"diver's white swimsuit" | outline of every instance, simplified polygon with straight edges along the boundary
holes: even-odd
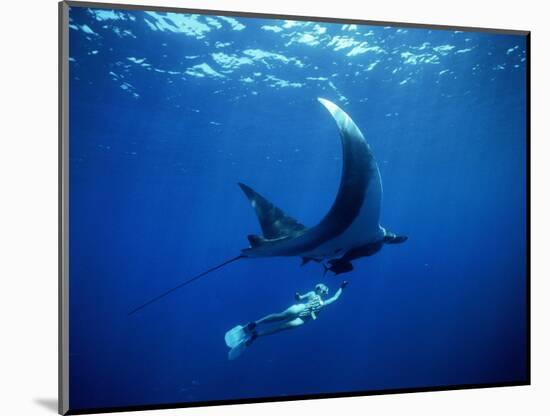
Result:
[[[310,297],[307,303],[304,303],[296,305],[296,310],[298,313],[298,317],[304,319],[316,319],[319,312],[323,307],[324,303],[322,299],[319,295],[314,295]]]

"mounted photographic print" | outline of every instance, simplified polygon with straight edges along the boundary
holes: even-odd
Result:
[[[65,2],[60,4],[60,413],[67,414],[273,401],[529,384],[529,32],[198,10]]]

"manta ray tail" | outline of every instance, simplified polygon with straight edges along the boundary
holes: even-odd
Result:
[[[266,239],[271,240],[295,235],[305,230],[306,227],[293,218],[288,215],[261,195],[248,186],[242,183],[237,183],[246,195],[255,211],[263,233],[263,237],[255,235],[249,235],[248,238],[252,247],[260,245]]]
[[[155,297],[143,304],[130,311],[128,315],[131,315],[155,302],[177,290],[205,276],[210,273],[223,267],[229,264],[246,257],[245,255],[240,255],[230,259],[207,270],[193,277],[166,291]]]

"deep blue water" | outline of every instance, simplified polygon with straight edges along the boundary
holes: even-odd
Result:
[[[214,17],[71,8],[70,41],[70,408],[106,407],[512,381],[526,379],[526,42],[522,36],[241,18],[226,20]],[[246,182],[307,226],[314,226],[330,208],[340,182],[341,150],[336,126],[316,97],[331,99],[352,116],[371,145],[380,166],[384,189],[381,223],[394,232],[410,236],[405,245],[387,246],[375,256],[357,261],[352,274],[324,277],[318,263],[300,267],[298,258],[255,259],[236,262],[128,317],[128,311],[183,280],[233,256],[248,245],[245,235],[260,232],[255,215],[236,182]],[[306,292],[322,281],[334,292],[344,277],[351,282],[341,298],[316,320],[296,330],[259,340],[237,360],[228,362],[224,334],[230,328],[292,305],[294,291]]]

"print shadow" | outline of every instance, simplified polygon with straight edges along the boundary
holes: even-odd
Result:
[[[50,411],[54,413],[57,413],[58,407],[58,400],[55,398],[35,398],[34,401],[37,404]]]

